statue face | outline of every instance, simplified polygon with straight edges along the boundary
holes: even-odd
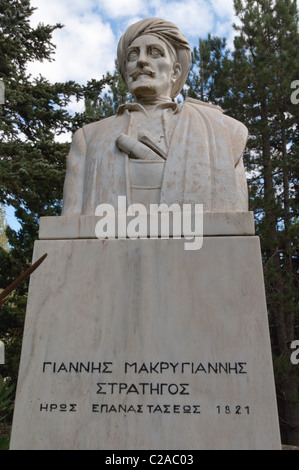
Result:
[[[164,41],[152,35],[144,35],[135,39],[128,48],[127,55],[126,82],[131,93],[138,98],[153,97],[164,97],[169,98],[171,95],[171,90],[174,83],[181,73],[181,69],[180,64],[176,63]]]

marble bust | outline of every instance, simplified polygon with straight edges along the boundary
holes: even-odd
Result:
[[[186,99],[184,103],[177,103],[173,100],[180,92],[186,80],[191,65],[191,54],[188,41],[175,24],[156,18],[148,18],[131,25],[120,39],[117,54],[121,73],[135,101],[120,106],[116,115],[85,126],[75,133],[67,160],[67,168],[64,189],[62,215],[94,215],[97,205],[106,203],[116,207],[118,196],[126,196],[128,204],[141,203],[147,206],[152,203],[181,204],[202,204],[205,212],[243,212],[248,210],[247,186],[242,157],[248,134],[247,129],[243,124],[225,115],[219,107],[193,99]]]

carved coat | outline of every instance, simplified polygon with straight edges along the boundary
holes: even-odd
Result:
[[[203,204],[204,211],[217,212],[248,211],[247,186],[243,164],[242,155],[247,139],[248,132],[246,127],[238,121],[227,116],[218,107],[189,98],[181,105],[167,107],[163,112],[163,126],[168,149],[159,203],[174,204]],[[68,158],[63,200],[63,215],[94,215],[97,204],[108,203],[117,208],[118,196],[127,196],[128,184],[126,170],[128,156],[117,147],[116,141],[121,133],[129,135],[134,134],[134,116],[136,112],[136,105],[122,105],[120,112],[115,116],[84,126],[75,133]]]

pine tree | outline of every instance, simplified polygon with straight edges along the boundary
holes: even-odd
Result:
[[[255,212],[256,229],[261,241],[267,299],[279,411],[283,443],[299,444],[298,428],[299,424],[298,369],[290,363],[290,345],[299,328],[299,305],[298,250],[299,227],[298,220],[299,202],[298,198],[299,152],[298,139],[299,105],[294,104],[291,99],[292,90],[291,85],[299,76],[299,61],[298,18],[296,1],[286,0],[235,0],[235,10],[239,20],[233,50],[229,52],[223,39],[210,37],[200,40],[198,48],[194,48],[191,72],[187,83],[189,96],[221,105],[225,113],[245,123],[249,130],[249,137],[244,156],[249,188],[249,209]]]
[[[5,102],[0,107],[0,171],[1,175],[0,186],[0,201],[5,204],[10,204],[17,208],[21,206],[30,212],[41,215],[56,215],[60,212],[65,166],[65,158],[70,145],[57,142],[57,137],[70,131],[74,131],[88,121],[85,115],[73,115],[66,109],[73,98],[78,100],[100,93],[110,79],[104,78],[99,81],[91,80],[84,86],[71,81],[64,83],[51,83],[41,76],[34,78],[27,74],[27,65],[31,60],[51,61],[55,48],[51,41],[53,30],[63,27],[59,24],[54,26],[42,25],[32,28],[29,21],[34,9],[30,5],[30,0],[15,0],[8,2],[0,0],[0,75],[5,87]]]
[[[7,228],[6,233],[10,247],[8,252],[0,247],[0,289],[4,289],[17,278],[31,265],[33,245],[38,235],[39,217],[49,215],[60,215],[66,158],[70,143],[61,144],[57,141],[57,137],[69,131],[73,132],[90,120],[83,114],[72,115],[66,108],[72,99],[82,99],[99,94],[110,81],[105,77],[101,80],[91,80],[85,85],[79,85],[73,81],[52,84],[42,76],[32,78],[27,71],[28,62],[35,61],[53,60],[55,47],[52,43],[52,32],[62,27],[59,23],[53,26],[41,24],[34,28],[30,25],[30,18],[34,10],[30,5],[30,0],[0,0],[0,77],[5,89],[5,102],[0,104],[0,203],[13,206],[21,228],[17,231]],[[4,372],[16,382],[24,318],[27,299],[28,279],[10,295],[7,302],[0,309],[0,333],[5,340],[7,361]]]
[[[132,100],[133,99],[128,90],[127,86],[124,82],[119,71],[118,64],[115,60],[115,69],[113,74],[107,73],[105,79],[108,85],[103,93],[96,93],[88,99],[85,100],[85,115],[93,121],[99,120],[104,117],[108,117],[116,114],[118,107],[122,104]]]
[[[250,207],[256,213],[257,231],[261,238],[268,308],[276,377],[276,382],[283,442],[293,444],[299,443],[299,421],[298,372],[290,363],[290,344],[295,339],[296,329],[299,325],[298,296],[299,288],[298,269],[298,201],[295,190],[298,184],[298,108],[291,101],[291,84],[299,75],[299,39],[297,27],[298,21],[296,0],[234,0],[236,13],[241,23],[235,28],[240,33],[236,36],[232,72],[233,81],[231,107],[230,113],[240,119],[242,114],[249,129],[250,136],[245,157],[245,163],[252,178],[250,182]]]
[[[8,240],[6,235],[7,223],[5,216],[6,216],[4,206],[0,204],[0,246],[3,250],[7,251],[9,246]]]
[[[230,53],[227,47],[226,38],[212,37],[209,33],[207,39],[200,38],[198,46],[193,48],[191,69],[186,84],[186,92],[184,89],[182,94],[202,101],[211,102],[220,106],[224,106],[224,100],[229,92],[231,84],[230,78],[231,76],[231,64]]]

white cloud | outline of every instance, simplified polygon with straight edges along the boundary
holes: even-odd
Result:
[[[236,20],[234,12],[233,0],[184,0],[186,1],[176,0],[165,1],[159,0],[149,0],[155,11],[155,16],[159,16],[165,19],[172,21],[179,26],[182,31],[187,37],[190,43],[192,50],[194,45],[198,46],[198,39],[206,37],[208,33],[214,36],[226,37],[228,45],[232,46],[234,31],[231,24]]]
[[[54,141],[58,143],[71,143],[73,135],[73,133],[71,132],[67,132],[60,135],[56,135],[54,138]]]
[[[126,17],[140,15],[138,14],[146,15],[147,11],[147,7],[146,6],[147,2],[143,0],[101,0],[100,5],[99,11],[104,13],[111,19],[117,19]]]
[[[35,25],[40,22],[53,25],[60,22],[65,25],[63,29],[54,31],[53,41],[57,48],[53,57],[56,61],[31,64],[29,70],[34,77],[40,73],[52,82],[74,80],[80,83],[85,83],[92,78],[100,78],[108,71],[113,72],[118,40],[129,24],[150,16],[160,17],[173,22],[178,25],[189,41],[192,49],[197,44],[199,37],[204,37],[209,33],[230,38],[233,36],[232,23],[234,19],[233,0],[83,0],[31,0],[32,5],[38,8],[32,16],[32,24]]]
[[[60,81],[74,80],[82,83],[92,78],[100,78],[108,71],[114,71],[114,62],[116,47],[116,39],[109,23],[102,20],[101,16],[93,13],[93,9],[97,2],[89,0],[83,4],[79,1],[71,2],[67,0],[60,1],[56,0],[33,0],[33,6],[38,5],[38,9],[34,14],[32,18],[32,24],[35,25],[40,22],[54,25],[59,22],[65,25],[64,28],[54,31],[52,41],[56,46],[54,58],[55,62],[34,63],[29,66],[28,70],[34,77],[40,73],[53,82]]]
[[[153,3],[155,7],[155,16],[171,21],[176,24],[186,36],[196,36],[197,38],[205,35],[212,30],[214,21],[213,12],[210,3],[205,0],[185,0],[184,2],[180,1],[174,1],[166,2],[154,1]]]
[[[33,16],[31,21],[36,25],[38,22],[45,23],[54,24],[59,22],[62,23],[72,17],[84,16],[84,14],[90,12],[97,7],[99,1],[95,0],[84,0],[84,3],[80,0],[31,0],[32,7],[36,8]]]
[[[233,0],[210,0],[213,10],[215,14],[221,16],[223,19],[224,17],[229,18],[229,19],[233,17],[234,13],[234,11]]]

